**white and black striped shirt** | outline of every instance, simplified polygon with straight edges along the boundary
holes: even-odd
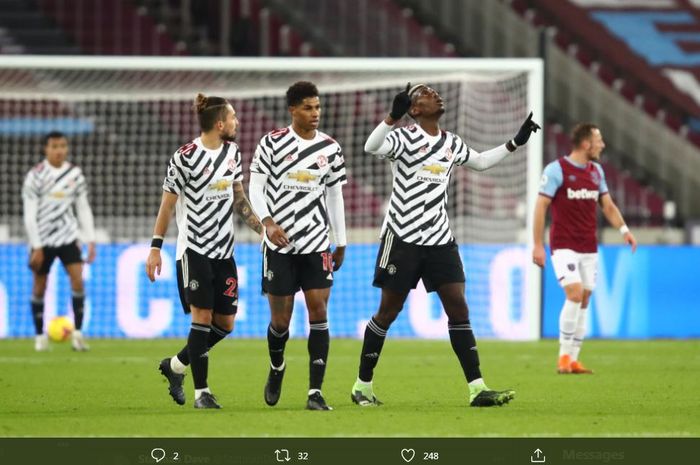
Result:
[[[84,215],[89,215],[90,226],[90,235],[92,235],[92,217],[87,200],[87,184],[80,168],[66,161],[58,168],[52,166],[48,161],[44,160],[33,168],[26,176],[22,193],[24,205],[25,223],[32,248],[49,247],[57,247],[75,242],[79,235],[79,227],[74,210],[74,206],[85,209]],[[93,241],[94,237],[85,237],[89,242]]]
[[[270,132],[262,138],[256,150],[250,172],[266,175],[265,200],[272,219],[285,231],[290,241],[289,245],[283,248],[276,246],[265,236],[265,242],[269,248],[281,253],[305,254],[327,250],[330,246],[329,237],[329,220],[325,202],[325,189],[347,183],[343,154],[340,145],[326,134],[316,130],[316,136],[311,140],[300,138],[290,126]]]
[[[234,182],[242,182],[241,155],[236,143],[224,142],[221,147],[215,150],[210,150],[204,147],[199,137],[177,150],[169,163],[163,186],[164,190],[179,196],[176,206],[176,214],[178,233],[176,255],[179,260],[187,249],[212,259],[221,259],[233,257],[234,241],[233,204],[234,195],[232,186]]]
[[[392,130],[385,139],[390,145],[390,152],[378,156],[390,159],[393,176],[393,187],[388,210],[382,228],[382,235],[389,229],[404,242],[420,245],[444,245],[453,240],[447,213],[448,184],[454,165],[464,165],[469,159],[471,150],[457,135],[444,130],[437,136],[430,136],[416,124]]]

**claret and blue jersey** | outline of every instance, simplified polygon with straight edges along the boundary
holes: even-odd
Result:
[[[551,208],[552,221],[550,231],[550,244],[552,250],[561,249],[569,249],[582,253],[593,253],[597,251],[596,224],[597,226],[596,207],[601,197],[609,193],[603,169],[600,164],[593,162],[582,165],[573,161],[568,157],[562,157],[546,165],[543,173],[539,194],[552,199]]]

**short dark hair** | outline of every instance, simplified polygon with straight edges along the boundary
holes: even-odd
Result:
[[[289,87],[286,93],[287,106],[295,106],[301,104],[305,98],[314,97],[318,97],[319,93],[316,85],[308,81],[299,81]]]
[[[59,131],[52,131],[48,133],[43,137],[43,144],[44,148],[48,143],[50,139],[57,139],[62,138],[67,139],[66,135],[63,133]]]
[[[592,135],[593,131],[598,128],[595,124],[589,123],[579,123],[573,127],[571,131],[570,138],[571,142],[574,147],[578,147],[584,140],[589,139]]]
[[[225,121],[226,115],[226,110],[229,103],[227,100],[221,97],[211,96],[208,97],[200,92],[195,98],[194,109],[197,115],[201,130],[206,132],[212,129],[217,121]]]

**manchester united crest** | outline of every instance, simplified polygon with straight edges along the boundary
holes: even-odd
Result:
[[[317,164],[319,167],[323,167],[327,165],[328,161],[327,157],[323,155],[320,155],[317,160]]]

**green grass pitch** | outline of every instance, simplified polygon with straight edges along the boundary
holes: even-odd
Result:
[[[509,406],[481,409],[467,407],[467,387],[448,341],[419,341],[388,339],[375,375],[375,393],[386,405],[376,408],[360,408],[350,402],[349,391],[356,377],[361,340],[332,340],[324,393],[334,412],[304,411],[308,378],[308,359],[305,339],[290,340],[287,350],[288,367],[280,403],[272,409],[264,404],[262,392],[268,369],[266,343],[262,340],[225,340],[210,353],[210,386],[224,408],[220,411],[195,411],[192,406],[193,391],[191,374],[186,377],[187,405],[178,407],[169,397],[165,381],[156,369],[160,359],[179,350],[183,340],[93,340],[90,353],[73,353],[68,343],[53,344],[50,353],[34,353],[32,340],[0,340],[0,436],[44,436],[295,437],[381,437],[576,436],[700,436],[700,341],[586,341],[581,358],[597,372],[592,376],[555,374],[557,341],[518,343],[484,341],[479,344],[483,372],[488,385],[495,389],[514,388],[517,396]]]

